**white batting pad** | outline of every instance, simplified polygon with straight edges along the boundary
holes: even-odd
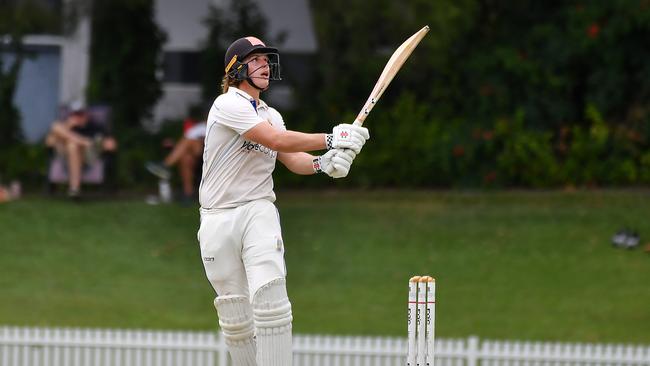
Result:
[[[213,301],[219,317],[219,324],[223,332],[228,350],[235,366],[256,366],[256,349],[254,339],[254,329],[252,311],[248,297],[239,295],[232,295],[228,296],[219,296]]]
[[[287,296],[285,280],[282,278],[274,280],[263,286],[257,291],[253,299],[253,311],[257,336],[257,362],[258,366],[292,366],[292,341],[291,324],[292,320],[291,305]]]

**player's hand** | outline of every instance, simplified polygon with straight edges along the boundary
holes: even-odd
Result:
[[[351,168],[351,165],[355,158],[357,154],[351,149],[336,149],[335,159],[332,159],[334,170],[328,175],[334,178],[342,178],[347,176]]]
[[[342,178],[348,175],[352,163],[357,154],[352,149],[334,149],[327,151],[324,155],[314,158],[313,163],[315,172],[322,172],[333,178]]]
[[[329,150],[338,148],[345,149],[352,149],[357,154],[360,152],[364,144],[370,137],[368,129],[363,127],[350,124],[339,124],[333,128],[332,134],[326,135],[326,146]]]

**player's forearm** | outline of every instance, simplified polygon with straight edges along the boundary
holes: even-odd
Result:
[[[287,130],[285,131],[280,131],[273,140],[272,146],[269,146],[272,150],[280,152],[298,152],[322,150],[326,148],[326,143],[325,134],[321,133],[317,133],[313,134]]]
[[[322,150],[326,148],[326,135],[323,133],[303,133],[295,131],[277,129],[269,123],[264,121],[259,123],[243,134],[245,138],[265,146],[275,151],[287,153]]]
[[[279,153],[278,158],[290,171],[296,174],[303,175],[310,175],[315,173],[313,162],[314,156],[310,154],[302,152],[296,153]]]

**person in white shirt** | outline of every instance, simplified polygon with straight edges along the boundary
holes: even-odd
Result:
[[[275,198],[272,175],[277,159],[293,173],[307,175],[322,172],[334,178],[346,177],[354,159],[369,137],[368,129],[350,124],[341,124],[334,127],[332,133],[303,133],[287,129],[280,113],[260,99],[260,94],[269,88],[270,80],[280,80],[279,57],[277,49],[268,47],[257,37],[244,37],[232,43],[225,53],[225,75],[223,79],[223,93],[214,101],[208,116],[203,156],[204,160],[199,195],[201,221],[198,236],[206,276],[217,294],[214,303],[232,360],[236,366],[288,366],[292,365],[291,306],[286,290],[284,248],[278,212],[274,204]],[[327,150],[323,155],[313,156],[305,151]]]

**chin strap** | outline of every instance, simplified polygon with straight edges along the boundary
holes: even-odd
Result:
[[[253,87],[257,89],[262,92],[263,91],[267,90],[270,85],[270,81],[268,86],[265,88],[261,88],[256,85],[253,81],[252,78],[248,77],[244,80],[247,82]]]

